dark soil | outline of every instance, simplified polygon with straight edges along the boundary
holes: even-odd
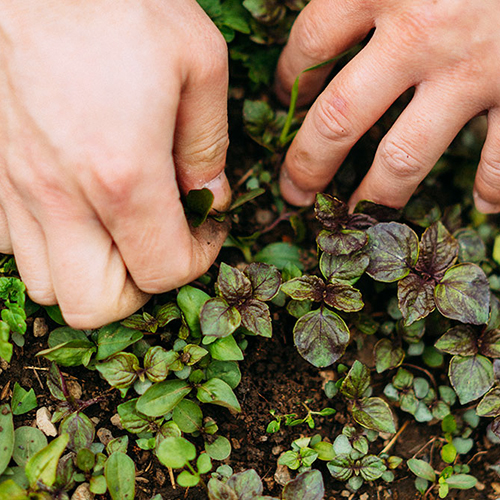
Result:
[[[287,471],[277,471],[277,457],[289,448],[291,441],[303,435],[318,433],[333,440],[350,417],[340,399],[328,400],[321,386],[336,375],[329,369],[317,370],[301,358],[292,344],[290,325],[283,324],[272,339],[252,339],[245,360],[241,364],[243,379],[236,392],[243,409],[241,415],[232,415],[225,409],[205,405],[204,409],[219,424],[220,434],[230,438],[233,449],[231,456],[226,461],[236,472],[250,468],[256,469],[261,476],[268,494],[278,496],[281,489],[278,480],[286,480]],[[46,386],[45,375],[49,363],[42,358],[35,357],[36,352],[46,347],[44,340],[34,338],[29,328],[24,349],[17,348],[11,365],[0,374],[0,394],[3,401],[10,401],[13,382],[17,381],[25,388],[33,387],[37,395],[39,407],[45,406],[54,411],[55,403]],[[129,450],[137,469],[137,500],[149,500],[154,494],[161,493],[166,500],[175,499],[204,500],[208,497],[201,487],[188,490],[173,486],[168,472],[156,459],[151,452],[143,451],[131,443]],[[396,471],[396,480],[390,484],[379,482],[364,485],[356,494],[349,493],[343,484],[332,480],[325,466],[319,465],[326,483],[327,499],[409,499],[418,497],[413,484],[414,478],[403,463]],[[468,463],[479,482],[475,489],[467,491],[452,490],[449,499],[497,499],[500,495],[500,478],[488,467],[500,458],[500,449],[481,437],[469,456],[462,457],[463,463]],[[85,413],[97,422],[97,428],[108,428],[116,437],[123,433],[110,422],[121,400],[118,391],[110,389],[97,373],[82,369],[67,369],[63,370],[70,381],[75,380],[82,386],[84,400],[105,395],[104,401],[88,408]],[[436,447],[441,425],[418,424],[412,419],[391,448],[390,453],[406,459],[416,456],[429,459],[438,468],[439,454]],[[272,418],[268,411],[274,408],[279,414],[294,413],[304,417],[304,402],[312,409],[318,410],[331,405],[338,411],[334,416],[315,418],[316,427],[313,431],[305,425],[294,427],[284,427],[277,434],[268,434],[264,431]],[[34,412],[16,418],[16,426],[33,424]],[[371,445],[371,452],[378,453],[388,443],[379,439]],[[409,414],[399,413],[399,427],[407,421]],[[356,355],[369,358],[369,344]],[[474,431],[479,436],[485,436],[484,424]],[[387,378],[381,377],[373,383],[385,383]],[[433,499],[438,497],[432,492],[426,498]],[[369,364],[369,359],[362,359]]]

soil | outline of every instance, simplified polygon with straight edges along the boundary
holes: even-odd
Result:
[[[277,483],[287,479],[287,471],[277,470],[277,457],[290,447],[291,441],[303,435],[321,434],[325,438],[335,439],[350,416],[340,399],[328,400],[321,386],[335,375],[332,369],[317,369],[302,359],[295,349],[290,335],[291,325],[285,322],[275,331],[273,339],[252,338],[245,359],[241,364],[242,381],[235,391],[243,409],[242,414],[234,415],[219,407],[204,405],[204,412],[215,419],[219,426],[221,435],[229,437],[234,451],[226,461],[236,472],[253,467],[262,477],[267,494],[279,496],[282,487]],[[24,349],[16,348],[11,365],[4,368],[0,376],[0,394],[3,401],[9,401],[14,380],[26,388],[33,387],[37,395],[39,407],[46,406],[53,411],[55,403],[46,386],[45,374],[49,364],[45,359],[34,357],[37,352],[45,347],[45,339],[35,338],[29,326]],[[157,493],[161,493],[164,499],[207,500],[207,495],[201,487],[186,490],[172,485],[168,472],[151,453],[131,444],[128,449],[137,469],[137,500],[148,500]],[[500,497],[500,477],[488,467],[500,459],[500,447],[494,446],[485,438],[485,422],[475,432],[477,443],[468,456],[462,457],[463,463],[468,463],[479,482],[475,489],[466,491],[453,490],[449,498],[460,500],[471,499],[496,499]],[[407,499],[419,497],[413,485],[414,477],[403,464],[396,471],[396,480],[390,484],[379,481],[365,485],[355,494],[348,491],[343,483],[332,480],[325,466],[321,463],[319,467],[326,482],[326,499]],[[105,395],[104,401],[88,408],[85,413],[97,422],[97,429],[106,428],[116,437],[124,433],[111,423],[117,405],[122,402],[118,391],[110,389],[97,373],[82,369],[65,368],[63,372],[69,381],[77,381],[83,391],[83,400]],[[439,467],[436,437],[440,435],[440,424],[418,424],[412,419],[390,449],[391,454],[407,459],[416,455],[420,458],[432,459],[432,463]],[[316,427],[313,431],[305,425],[284,428],[276,434],[268,434],[264,431],[272,418],[268,411],[274,409],[279,414],[296,413],[303,417],[305,401],[311,409],[318,410],[330,406],[338,410],[334,416],[315,418]],[[34,411],[14,418],[16,426],[33,424]],[[377,453],[389,442],[378,439],[371,447],[371,452]],[[359,357],[369,358],[369,345],[355,354]],[[400,428],[408,419],[408,415],[401,412],[398,415]],[[385,377],[373,380],[375,385],[387,382]],[[346,362],[355,353],[347,351]],[[432,492],[426,498],[433,499],[438,497]]]

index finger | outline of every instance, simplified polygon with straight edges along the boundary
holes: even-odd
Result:
[[[374,19],[370,9],[366,8],[365,2],[352,2],[324,0],[312,0],[302,11],[293,25],[288,42],[279,59],[276,76],[276,93],[282,101],[287,102],[295,79],[300,75],[300,93],[299,104],[305,104],[314,98],[319,92],[332,67],[328,65],[309,73],[299,74],[306,69],[329,60],[341,54],[364,38],[374,26]]]

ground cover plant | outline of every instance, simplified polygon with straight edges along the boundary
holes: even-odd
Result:
[[[300,210],[283,202],[277,188],[277,174],[284,152],[304,116],[303,110],[283,109],[270,90],[276,60],[294,19],[305,0],[199,0],[228,41],[231,60],[229,173],[234,187],[234,202],[227,213],[210,214],[211,192],[190,192],[185,206],[193,225],[203,224],[207,217],[231,222],[232,230],[215,265],[194,283],[154,298],[140,311],[122,321],[89,332],[67,327],[57,307],[39,307],[27,298],[12,256],[0,257],[0,500],[90,498],[133,499],[245,499],[422,498],[492,499],[500,496],[500,233],[498,216],[485,217],[474,210],[471,197],[474,171],[484,134],[482,117],[467,125],[403,211],[397,211],[362,201],[350,215],[345,201],[368,168],[375,146],[411,95],[404,95],[350,154],[327,193],[318,193],[314,207]],[[357,49],[338,58],[340,68]]]

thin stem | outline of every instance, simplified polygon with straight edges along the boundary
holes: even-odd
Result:
[[[407,420],[389,442],[383,449],[380,454],[386,453],[391,449],[396,442],[399,437],[404,431],[409,424],[411,420]]]
[[[294,82],[291,92],[289,109],[287,115],[286,120],[279,139],[279,144],[282,146],[286,145],[293,137],[295,133],[289,134],[295,113],[299,92],[299,78],[305,73],[321,68],[330,64],[341,58],[358,47],[357,45],[333,58],[303,70],[297,77]]]

